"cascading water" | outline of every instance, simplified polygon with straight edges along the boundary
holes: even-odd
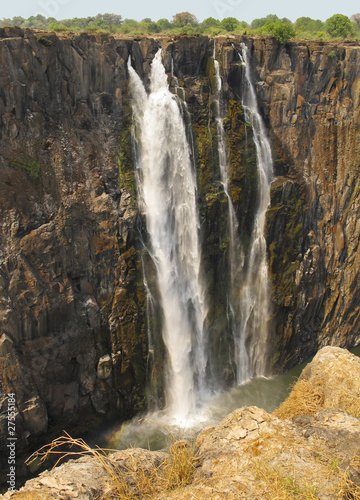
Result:
[[[225,142],[225,133],[223,123],[223,112],[221,104],[222,88],[222,82],[220,74],[219,62],[216,59],[216,47],[214,42],[214,79],[215,83],[214,104],[214,111],[217,130],[219,163],[221,180],[228,202],[229,240],[229,260],[230,282],[228,302],[230,311],[231,323],[231,327],[234,340],[235,351],[234,356],[237,369],[237,382],[240,384],[245,382],[251,378],[250,362],[241,329],[241,302],[240,291],[242,278],[243,258],[243,254],[241,250],[241,245],[238,234],[238,223],[229,190],[229,167],[227,157]]]
[[[157,272],[157,287],[152,288],[153,277],[150,271],[150,280],[144,279],[148,300],[149,349],[156,351],[156,338],[160,303],[162,312],[162,334],[167,353],[166,413],[158,412],[149,419],[137,420],[121,427],[116,439],[116,446],[122,448],[133,444],[158,449],[165,446],[164,437],[154,421],[162,422],[175,433],[181,425],[186,437],[198,432],[207,420],[210,425],[216,423],[233,409],[245,404],[258,404],[272,410],[277,406],[276,399],[281,393],[281,388],[277,388],[274,395],[270,389],[271,380],[256,378],[249,384],[243,384],[254,376],[266,374],[266,358],[267,324],[269,313],[267,286],[266,246],[264,236],[265,215],[270,199],[270,184],[273,176],[271,154],[263,123],[257,108],[255,93],[251,80],[247,49],[243,44],[240,56],[244,69],[243,108],[247,122],[252,125],[253,137],[256,148],[259,191],[258,202],[249,250],[246,255],[240,242],[239,227],[231,197],[222,104],[222,84],[219,65],[214,56],[214,115],[217,129],[219,161],[221,182],[228,201],[229,253],[229,272],[231,276],[228,300],[235,353],[228,358],[231,364],[236,356],[238,387],[207,398],[205,374],[212,371],[210,354],[208,359],[203,325],[207,312],[204,297],[204,291],[200,277],[199,224],[196,201],[194,154],[191,131],[191,117],[184,100],[185,95],[172,71],[172,82],[175,87],[175,96],[170,92],[159,49],[152,63],[149,95],[129,60],[128,65],[133,103],[136,176],[138,185],[140,209],[145,216],[150,243],[145,252],[143,262],[151,257]]]
[[[150,80],[150,94],[146,93],[143,83],[129,62],[128,66],[136,132],[137,154],[140,205],[145,216],[147,228],[150,238],[151,254],[156,267],[163,317],[162,333],[167,355],[167,368],[165,394],[166,398],[166,413],[181,422],[185,420],[195,409],[196,402],[203,392],[205,384],[206,354],[204,332],[204,321],[206,314],[204,292],[200,276],[200,251],[198,238],[199,224],[196,201],[196,182],[184,122],[175,97],[169,90],[167,78],[161,59],[160,48],[152,62]]]
[[[241,306],[241,327],[240,332],[241,344],[248,346],[252,375],[265,375],[267,368],[267,348],[269,309],[268,280],[268,271],[265,239],[264,234],[266,211],[270,203],[270,186],[273,179],[273,163],[270,145],[262,118],[258,110],[256,95],[252,81],[247,47],[242,42],[239,56],[244,66],[243,91],[243,97],[242,104],[247,122],[252,125],[254,143],[256,148],[258,175],[258,205],[255,217],[255,221],[251,239],[249,255],[247,259],[243,284]]]

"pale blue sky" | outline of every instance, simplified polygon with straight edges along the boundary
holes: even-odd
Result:
[[[210,16],[220,19],[227,17],[232,17],[249,22],[256,18],[263,17],[270,13],[276,14],[280,17],[286,17],[294,21],[299,17],[306,16],[324,20],[337,12],[348,16],[360,12],[360,6],[358,1],[350,0],[343,2],[336,0],[327,0],[326,3],[307,0],[292,2],[288,0],[223,0],[183,0],[179,2],[154,0],[121,1],[115,0],[18,0],[9,1],[2,0],[0,8],[0,18],[11,18],[18,15],[26,18],[41,13],[47,17],[51,16],[60,19],[92,16],[98,13],[111,13],[120,14],[124,18],[132,18],[138,20],[149,17],[155,21],[161,18],[172,20],[172,16],[178,12],[188,11],[196,15],[200,21]]]

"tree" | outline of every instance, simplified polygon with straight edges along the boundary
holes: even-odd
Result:
[[[21,26],[25,20],[23,17],[19,16],[15,16],[14,18],[13,16],[12,22],[14,26],[16,26],[21,27]]]
[[[278,41],[282,44],[286,43],[295,36],[295,32],[292,25],[283,22],[279,20],[277,20],[274,22],[269,21],[259,29],[262,34],[266,33],[270,34]]]
[[[110,25],[115,26],[120,26],[122,23],[122,16],[120,15],[115,14],[111,13],[106,13],[104,14],[99,14],[95,17],[98,18],[100,18],[107,22],[109,26]]]
[[[0,27],[11,26],[13,26],[14,25],[12,20],[9,18],[2,18],[4,19],[0,20]]]
[[[159,27],[158,27],[157,23],[153,22],[150,18],[144,18],[140,23],[141,28],[142,28],[148,33],[159,33],[160,31]]]
[[[199,24],[197,19],[196,16],[188,12],[181,12],[183,13],[178,13],[173,16],[173,23],[174,27],[180,27],[180,28],[185,26],[188,25],[195,27]]]
[[[355,31],[358,32],[360,31],[360,13],[358,13],[353,15],[352,15],[350,19],[353,24],[354,28]]]
[[[206,30],[213,27],[220,27],[220,21],[212,17],[208,17],[210,18],[206,18],[201,24],[201,27],[205,30]]]
[[[140,26],[140,25],[136,20],[126,18],[128,19],[124,19],[124,20],[120,28],[119,27],[119,32],[124,33],[134,33],[138,31]]]
[[[35,27],[39,28],[43,28],[47,27],[47,20],[43,15],[39,14],[35,16],[31,16],[26,20],[22,23],[22,27],[27,28],[35,28]]]
[[[232,17],[227,17],[222,20],[220,24],[222,28],[226,30],[228,32],[232,32],[238,27],[239,23],[239,22],[236,18]]]
[[[336,14],[328,18],[325,22],[325,28],[328,33],[333,37],[337,37],[346,38],[353,33],[353,25],[348,17],[341,14]]]
[[[157,24],[159,31],[163,31],[168,30],[172,28],[172,25],[167,19],[163,18],[161,19],[159,19],[156,24]]]
[[[320,20],[315,20],[309,17],[301,17],[296,20],[296,21],[294,25],[296,31],[303,32],[316,32],[322,30],[324,26],[324,23]]]
[[[258,29],[265,25],[266,23],[270,22],[274,22],[278,20],[278,16],[273,14],[270,14],[263,18],[254,19],[251,24],[251,28],[254,29]]]

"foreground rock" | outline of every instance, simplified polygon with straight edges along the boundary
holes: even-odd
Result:
[[[358,408],[360,386],[357,382],[360,376],[360,359],[342,349],[329,347],[321,350],[310,364],[304,370],[297,384],[305,380],[317,388],[321,376],[323,398],[319,404],[316,390],[314,396],[317,412],[313,414],[299,414],[290,421],[289,405],[287,419],[281,419],[257,407],[243,407],[231,413],[218,426],[204,429],[197,438],[195,444],[196,455],[191,459],[194,470],[190,485],[164,492],[163,484],[157,484],[161,476],[161,470],[172,452],[148,452],[144,450],[130,450],[112,455],[121,470],[117,480],[123,489],[125,484],[139,494],[139,498],[145,498],[145,490],[138,492],[139,484],[143,484],[147,494],[157,499],[237,499],[241,498],[264,499],[284,498],[315,499],[358,498],[360,491],[360,419],[340,409],[330,406],[335,401],[341,402],[341,394],[347,394],[347,405],[351,398],[354,411]],[[28,499],[32,498],[77,499],[109,498],[114,487],[114,482],[95,459],[84,458],[67,463],[28,482],[20,491],[3,495],[4,499]],[[151,479],[153,489],[143,480],[139,482],[139,475]],[[180,443],[179,450],[187,445]],[[294,399],[292,392],[288,400]]]

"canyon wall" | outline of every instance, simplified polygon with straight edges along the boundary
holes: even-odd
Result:
[[[115,38],[105,35],[52,34],[5,28],[0,31],[0,210],[0,346],[1,402],[0,436],[6,438],[7,393],[16,391],[18,447],[33,446],[40,435],[67,426],[83,431],[110,414],[124,419],[146,407],[147,347],[146,296],[142,279],[143,253],[143,221],[138,212],[131,135],[131,106],[126,65],[129,55],[138,74],[148,86],[150,64],[160,45],[171,88],[187,105],[189,125],[194,143],[203,252],[203,270],[209,296],[208,324],[214,355],[210,364],[225,384],[234,380],[234,367],[228,359],[233,346],[226,313],[226,288],[229,278],[226,257],[228,249],[227,202],[220,179],[214,109],[214,41],[204,37]],[[241,104],[242,68],[238,53],[242,41],[250,48],[253,76],[260,106],[272,144],[276,178],[273,184],[266,226],[272,296],[270,357],[273,371],[279,371],[307,358],[325,343],[349,347],[359,341],[358,322],[360,291],[358,276],[359,148],[360,49],[355,43],[295,42],[282,46],[270,38],[216,38],[215,51],[223,80],[224,125],[230,163],[231,194],[239,222],[239,232],[244,252],[249,242],[256,203],[256,156],[250,128],[245,122]],[[152,368],[151,384],[156,388],[162,375],[162,366]]]

